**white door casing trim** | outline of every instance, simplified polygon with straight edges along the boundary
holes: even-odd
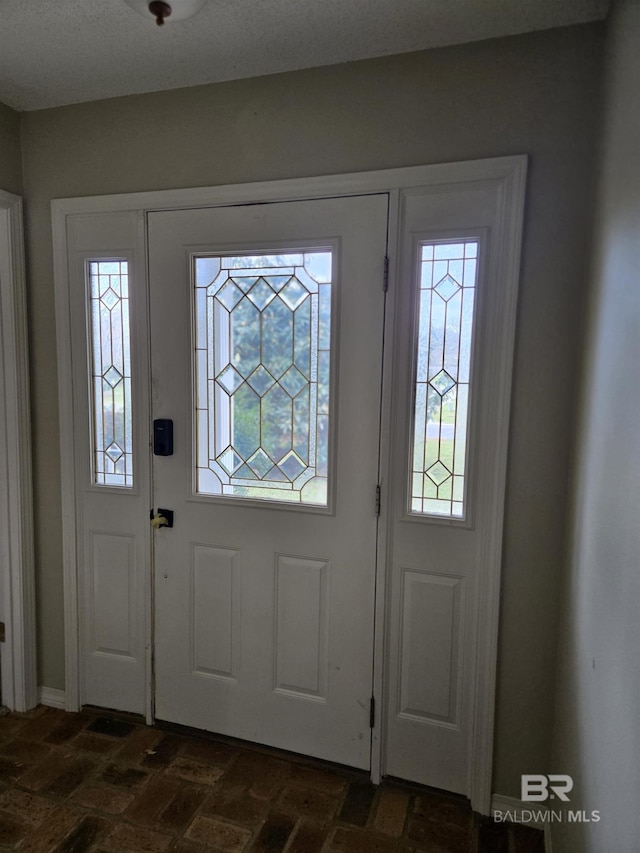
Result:
[[[22,201],[20,197],[0,190],[0,393],[3,398],[3,407],[0,411],[0,468],[4,481],[0,498],[0,581],[4,605],[0,617],[6,626],[6,640],[1,649],[2,691],[3,703],[12,710],[25,711],[37,705],[35,594],[32,492],[30,411],[26,288],[22,215]]]
[[[549,822],[543,823],[530,820],[522,821],[522,812],[527,811],[531,812],[532,803],[526,803],[519,799],[494,793],[491,800],[491,813],[497,811],[509,813],[509,819],[538,830],[544,831],[544,847],[545,853],[552,853],[552,837],[551,833],[553,824]]]
[[[76,536],[76,485],[74,455],[74,424],[67,246],[67,217],[82,214],[171,209],[307,199],[385,191],[397,200],[399,191],[428,186],[430,192],[449,193],[465,185],[481,182],[496,187],[500,225],[493,248],[498,258],[497,274],[504,278],[509,297],[498,320],[514,330],[526,175],[526,155],[465,162],[411,167],[333,176],[225,186],[53,200],[52,205],[61,446],[65,629],[66,709],[78,710],[80,703],[79,629]],[[476,645],[477,656],[471,764],[470,795],[473,809],[487,815],[490,810],[493,748],[502,531],[514,336],[513,332],[501,338],[500,392],[495,402],[497,428],[504,438],[503,451],[497,463],[491,497],[496,523],[483,545],[485,571],[479,583],[479,610],[484,617],[477,621]],[[379,699],[384,689],[384,626],[386,606],[384,547],[378,560],[374,684],[374,693]],[[376,781],[384,774],[381,714],[377,714],[373,735],[372,778]],[[395,252],[397,210],[391,213],[390,253]],[[391,340],[386,345],[385,376],[390,376]],[[388,442],[390,422],[383,423],[383,444]],[[384,404],[389,412],[390,388],[386,381]],[[387,521],[384,504],[379,527],[384,532]],[[390,272],[390,290],[397,271],[393,266]],[[388,328],[393,329],[393,317],[388,315]],[[388,462],[383,454],[382,475]]]
[[[70,300],[69,296],[66,217],[57,214],[55,200],[52,205],[53,252],[58,381],[61,471],[62,556],[63,568],[65,662],[65,711],[78,711],[80,694],[79,677],[79,644],[77,559],[76,542],[76,509],[74,425],[71,342]]]

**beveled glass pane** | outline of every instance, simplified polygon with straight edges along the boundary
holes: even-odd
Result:
[[[310,390],[308,385],[300,392],[294,401],[293,406],[294,410],[293,417],[293,448],[306,465],[309,465],[310,455],[309,435],[310,429],[310,410],[309,406]]]
[[[319,325],[319,349],[328,350],[330,345],[331,321],[331,286],[324,284],[319,289],[319,317],[318,321]]]
[[[331,283],[332,275],[331,253],[327,252],[310,252],[305,254],[304,259],[304,266],[308,274],[318,283]]]
[[[478,241],[467,241],[423,243],[419,250],[419,317],[416,346],[413,408],[411,468],[409,482],[409,505],[411,513],[454,518],[464,518],[466,499],[465,488],[467,473],[468,406],[478,248]]]
[[[245,383],[235,393],[233,403],[233,445],[237,452],[246,460],[260,448],[261,441],[260,430],[260,397]]]
[[[133,424],[128,283],[128,262],[116,260],[95,260],[87,263],[91,362],[91,415],[92,419],[91,446],[93,471],[91,480],[97,485],[131,488],[133,484]]]
[[[280,379],[293,362],[293,324],[294,312],[278,297],[264,311],[262,317],[262,331],[261,336],[262,364],[276,379]]]
[[[294,362],[296,366],[304,375],[308,379],[310,378],[311,352],[311,300],[307,300],[295,311],[294,320]]]
[[[275,384],[262,399],[260,418],[262,445],[265,451],[276,463],[283,458],[292,446],[292,430],[293,408],[291,399],[279,384]]]
[[[441,259],[455,259],[464,258],[465,243],[448,243],[441,243],[433,244],[434,248],[434,255],[436,260]]]
[[[194,316],[196,412],[196,493],[326,506],[328,497],[328,469],[331,362],[330,358],[332,251],[318,249],[308,252],[195,258],[194,268]]]

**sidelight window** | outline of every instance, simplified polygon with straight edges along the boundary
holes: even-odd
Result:
[[[87,265],[90,311],[91,387],[92,446],[93,484],[131,488],[133,483],[132,440],[132,406],[129,308],[129,279],[128,262],[124,260],[90,260]]]
[[[475,294],[477,274],[478,241],[470,241],[420,243],[418,260],[419,302],[419,317],[416,348],[410,503],[410,513],[462,519],[465,515],[469,422],[469,399]]]

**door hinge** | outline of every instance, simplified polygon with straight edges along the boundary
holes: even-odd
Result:
[[[372,695],[370,702],[370,719],[369,724],[370,728],[374,728],[375,722],[375,699]]]
[[[5,624],[4,622],[0,622],[0,643],[4,643],[6,640],[6,635]]]
[[[381,507],[381,487],[379,484],[376,486],[375,509],[375,513],[378,517],[380,515]]]
[[[384,269],[383,286],[383,290],[385,293],[388,291],[389,279],[389,257],[385,255],[384,262]]]

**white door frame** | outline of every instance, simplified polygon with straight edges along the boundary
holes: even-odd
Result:
[[[30,415],[27,321],[22,212],[22,201],[19,196],[0,190],[0,503],[0,621],[5,622],[6,642],[0,645],[2,701],[10,710],[25,711],[37,705],[36,644]]]
[[[332,176],[224,186],[54,200],[52,208],[60,412],[65,622],[66,709],[78,710],[81,705],[76,524],[76,496],[73,437],[74,433],[70,316],[69,311],[67,232],[70,217],[137,211],[142,221],[151,210],[219,206],[256,202],[270,202],[389,191],[393,200],[400,193],[427,187],[429,192],[446,194],[477,183],[495,188],[499,227],[494,248],[500,255],[499,273],[505,280],[510,297],[502,318],[514,328],[519,268],[527,158],[523,155],[458,163],[420,166]],[[499,603],[506,448],[511,391],[513,334],[505,344],[500,398],[497,402],[498,429],[505,438],[504,450],[494,481],[503,485],[495,490],[496,534],[485,543],[486,573],[480,581],[479,605],[483,614],[477,629],[477,678],[473,716],[472,771],[469,796],[474,810],[488,815],[490,809],[493,751]],[[386,572],[383,533],[377,570],[376,627],[374,658],[374,696],[383,696],[385,663]],[[384,772],[381,714],[373,730],[372,779],[377,782]],[[390,284],[393,289],[396,258],[397,223],[392,212],[390,242]],[[386,376],[391,356],[391,341],[387,341],[385,358]],[[388,443],[389,422],[383,425],[383,445]],[[145,257],[144,240],[141,236],[140,259]],[[387,386],[384,397],[388,408],[390,390]],[[388,328],[392,329],[393,317],[389,316]],[[148,678],[150,697],[151,669]]]

